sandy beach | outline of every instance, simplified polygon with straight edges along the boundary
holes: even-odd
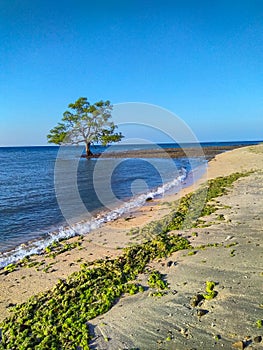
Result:
[[[206,174],[193,185],[182,190],[179,194],[166,196],[164,199],[149,201],[143,208],[132,211],[127,215],[107,224],[87,235],[68,240],[75,248],[51,258],[48,254],[33,257],[27,267],[21,267],[8,274],[5,270],[0,270],[0,322],[9,316],[11,306],[26,301],[29,297],[52,288],[56,282],[79,270],[81,263],[118,256],[122,254],[122,248],[143,241],[144,237],[130,234],[131,230],[143,226],[168,214],[170,210],[170,203],[195,190],[208,180],[238,172],[254,171],[249,176],[238,179],[228,194],[215,198],[220,208],[216,212],[203,218],[203,224],[191,229],[181,230],[180,234],[188,239],[193,247],[190,253],[184,250],[174,253],[168,258],[152,262],[151,267],[161,272],[169,284],[169,289],[163,297],[150,297],[150,290],[131,296],[122,297],[107,313],[88,322],[95,336],[89,347],[102,350],[135,349],[145,350],[156,349],[229,349],[233,346],[237,349],[263,349],[263,343],[260,338],[263,334],[262,328],[257,327],[256,322],[263,319],[263,297],[262,293],[263,277],[263,251],[262,246],[263,212],[263,144],[232,150],[218,155],[210,161]],[[206,289],[206,281],[214,281],[217,294],[212,300],[204,300],[196,307],[191,306],[191,299]],[[140,278],[142,285],[146,278],[143,274]]]

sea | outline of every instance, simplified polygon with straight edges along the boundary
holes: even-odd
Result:
[[[146,204],[150,199],[159,198],[169,193],[176,193],[183,187],[191,183],[205,171],[207,163],[204,157],[172,159],[162,158],[155,159],[125,158],[104,158],[103,154],[110,148],[99,146],[93,147],[92,152],[101,153],[102,157],[89,159],[81,158],[83,147],[30,146],[32,147],[0,147],[0,269],[30,254],[39,254],[46,247],[54,241],[68,238],[77,235],[87,234],[102,225]],[[153,145],[137,145],[116,145],[111,151],[139,150],[153,148]],[[243,141],[239,142],[221,142],[201,143],[202,147],[229,145],[249,145],[259,143],[254,141]],[[157,144],[156,148],[179,148],[179,144]],[[190,144],[184,147],[194,146]]]

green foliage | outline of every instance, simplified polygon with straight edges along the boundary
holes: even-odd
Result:
[[[61,123],[60,122],[57,126],[50,130],[50,134],[47,135],[48,141],[50,143],[59,144],[59,145],[63,143],[65,141],[67,134],[67,128],[65,124]]]
[[[116,132],[117,126],[110,120],[111,116],[112,106],[109,101],[101,101],[97,102],[92,105],[88,102],[87,98],[81,97],[74,103],[70,103],[68,106],[72,111],[65,111],[61,122],[51,130],[47,137],[49,143],[60,144],[76,144],[85,143],[88,156],[90,152],[90,144],[95,143],[99,143],[106,145],[111,142],[118,142],[123,138],[122,134]]]

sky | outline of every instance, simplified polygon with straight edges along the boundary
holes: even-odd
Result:
[[[199,141],[263,140],[263,0],[151,0],[94,1],[70,0],[0,0],[0,146],[17,145],[45,145],[48,132],[60,121],[69,103],[86,96],[91,103],[101,100],[109,100],[114,104],[136,102],[158,106],[175,114],[188,126]],[[133,116],[123,116],[123,122],[133,123]],[[153,141],[166,141],[162,138]],[[146,136],[151,138],[151,131]]]

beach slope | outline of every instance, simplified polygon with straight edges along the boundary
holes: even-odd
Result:
[[[0,272],[0,316],[1,320],[10,315],[11,306],[23,302],[37,293],[50,290],[59,279],[64,279],[73,272],[79,271],[81,263],[101,259],[110,259],[121,255],[123,247],[144,241],[145,236],[131,235],[131,231],[141,230],[146,225],[167,215],[176,200],[203,185],[207,180],[240,172],[244,173],[251,171],[248,176],[240,177],[224,195],[214,198],[213,203],[217,210],[209,215],[203,216],[194,227],[182,229],[174,233],[188,239],[192,248],[179,251],[166,258],[151,261],[148,268],[159,271],[170,287],[159,296],[154,296],[155,290],[147,285],[148,272],[140,275],[137,281],[144,287],[144,291],[132,296],[124,296],[106,313],[88,322],[90,331],[94,336],[90,344],[90,349],[138,349],[142,350],[155,349],[218,349],[223,347],[229,350],[233,345],[238,349],[249,347],[255,349],[262,347],[260,322],[263,318],[262,297],[263,268],[262,263],[263,195],[263,145],[237,149],[218,155],[210,161],[207,173],[192,187],[183,189],[179,194],[148,203],[145,207],[106,225],[86,236],[73,238],[67,242],[69,248],[58,255],[47,254],[34,257],[22,267],[16,267],[13,272],[4,271]]]
[[[151,264],[151,268],[156,269],[162,273],[169,284],[169,289],[163,297],[150,296],[150,291],[122,299],[106,314],[91,321],[95,336],[92,348],[97,349],[183,349],[201,349],[242,348],[263,349],[263,343],[258,343],[263,335],[258,323],[263,317],[262,293],[263,279],[263,251],[262,247],[263,215],[263,145],[231,151],[218,156],[210,162],[207,175],[209,179],[230,174],[237,171],[242,172],[256,170],[250,176],[238,179],[229,193],[215,199],[221,208],[206,218],[203,226],[181,231],[182,235],[189,238],[194,250],[177,252],[168,258]],[[208,281],[215,282],[215,297],[201,300],[197,305],[196,296],[205,294]]]

